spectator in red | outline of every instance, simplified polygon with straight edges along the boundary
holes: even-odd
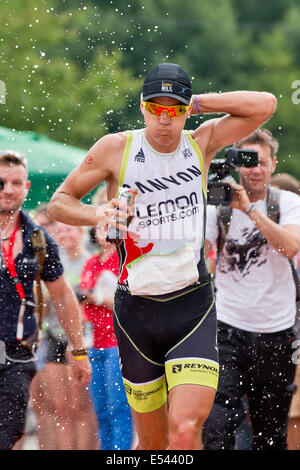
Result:
[[[84,267],[82,273],[80,288],[84,304],[84,310],[87,320],[93,324],[93,346],[88,350],[92,366],[92,377],[90,387],[92,399],[99,424],[99,435],[102,450],[131,450],[133,429],[131,413],[126,396],[120,369],[117,343],[114,331],[112,311],[114,300],[114,292],[117,285],[119,264],[117,251],[115,245],[101,241],[100,252],[89,258]],[[101,188],[97,195],[97,202],[106,200],[106,190]],[[98,243],[96,233],[92,232],[94,242]]]

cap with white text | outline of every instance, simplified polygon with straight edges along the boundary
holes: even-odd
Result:
[[[158,65],[148,73],[143,85],[143,100],[148,102],[151,98],[163,96],[175,98],[186,105],[190,105],[190,100],[192,96],[191,82],[188,76],[185,72],[179,65],[170,63],[163,63]]]

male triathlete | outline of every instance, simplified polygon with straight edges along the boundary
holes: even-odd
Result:
[[[114,221],[120,210],[125,210],[123,203],[115,199],[120,186],[137,189],[135,217],[129,227],[127,236],[119,249],[120,261],[119,285],[115,296],[114,321],[122,366],[122,373],[139,440],[138,449],[199,449],[200,430],[212,407],[218,380],[218,353],[216,345],[216,323],[214,302],[209,278],[204,261],[203,250],[206,207],[206,179],[210,161],[218,150],[250,134],[271,116],[276,106],[276,98],[269,93],[245,91],[192,95],[190,78],[177,64],[162,63],[149,73],[144,82],[140,106],[146,125],[144,129],[106,135],[93,146],[82,164],[70,174],[54,195],[49,206],[51,216],[68,224],[98,226],[105,236],[111,226],[118,226],[126,231],[125,226]],[[105,179],[110,203],[103,209],[85,205],[79,202],[90,190]],[[223,117],[208,120],[194,131],[183,131],[188,115],[200,113],[225,113]]]

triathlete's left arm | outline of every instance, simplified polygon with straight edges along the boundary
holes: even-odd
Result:
[[[192,136],[201,149],[205,157],[207,163],[209,163],[217,151],[242,139],[250,134],[259,127],[271,117],[275,110],[277,102],[275,96],[270,93],[265,92],[247,91],[232,91],[234,92],[216,93],[211,93],[192,96],[193,103],[196,99],[202,114],[212,114],[225,113],[225,116],[208,120],[203,124],[191,133]],[[198,114],[194,104],[192,105],[191,114]]]

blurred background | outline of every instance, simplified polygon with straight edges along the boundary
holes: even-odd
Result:
[[[280,141],[278,170],[288,172],[300,179],[298,124],[300,105],[300,0],[186,0],[71,0],[0,0],[1,22],[0,38],[0,148],[13,148],[23,150],[27,155],[33,171],[30,177],[37,172],[41,187],[37,197],[31,192],[26,203],[28,208],[36,207],[37,202],[47,202],[64,177],[83,158],[88,148],[106,133],[142,127],[143,123],[139,109],[139,98],[142,82],[147,72],[158,63],[165,61],[179,63],[192,78],[194,93],[240,90],[264,90],[274,93],[278,101],[276,113],[266,125]],[[197,116],[188,119],[187,128],[194,128],[206,118]],[[36,169],[36,158],[41,168]],[[57,142],[57,159],[54,146]],[[50,143],[54,145],[49,154]]]

